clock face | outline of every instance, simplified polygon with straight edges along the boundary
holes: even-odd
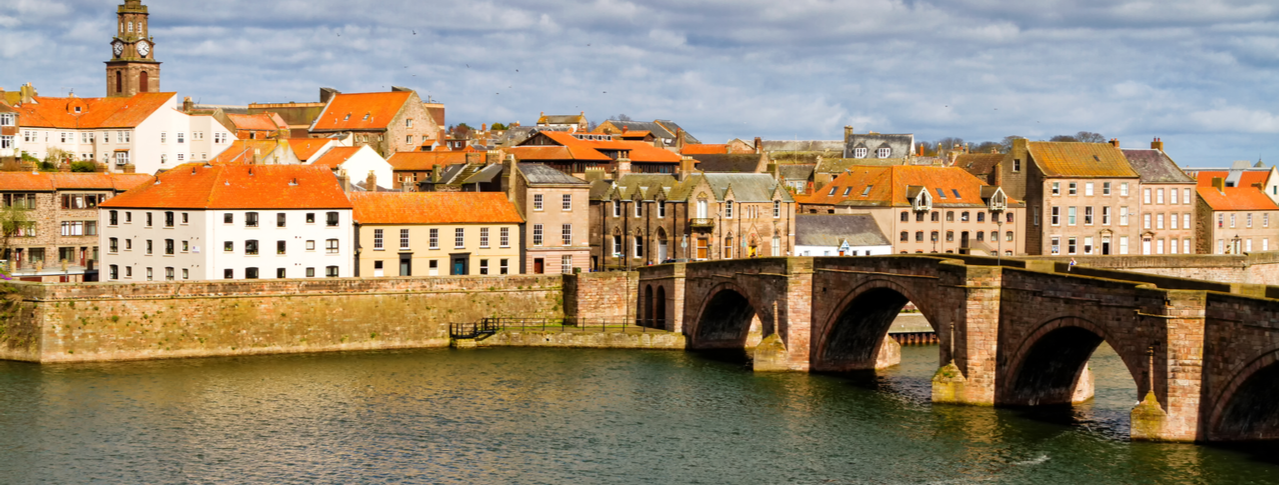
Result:
[[[150,52],[150,44],[144,41],[137,44],[137,49],[139,53],[142,57],[147,57]]]
[[[117,42],[113,43],[113,51],[115,56],[118,57],[123,53],[124,47],[123,43],[117,41]]]

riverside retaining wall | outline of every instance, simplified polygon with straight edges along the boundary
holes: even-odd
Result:
[[[499,277],[369,278],[286,280],[61,284],[14,284],[17,291],[0,312],[0,359],[47,363],[132,360],[283,353],[435,347],[448,346],[448,323],[474,322],[483,317],[560,317],[564,315],[564,280],[573,276],[522,275]]]

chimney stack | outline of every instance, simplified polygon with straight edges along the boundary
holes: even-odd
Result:
[[[377,177],[374,170],[370,170],[367,176],[365,185],[366,191],[373,192],[377,192]]]
[[[351,192],[351,187],[349,178],[345,169],[340,169],[337,174],[338,183],[343,192]]]
[[[1163,152],[1164,147],[1163,143],[1159,137],[1156,137],[1151,144],[1151,148]]]
[[[1220,177],[1213,177],[1211,181],[1211,186],[1221,193],[1224,191],[1224,179]]]
[[[850,138],[852,134],[853,128],[852,126],[846,125],[844,128],[845,139],[846,141]]]
[[[761,153],[762,151],[762,141],[761,137],[755,137],[754,140],[754,149],[757,154]]]
[[[615,165],[615,170],[614,179],[619,180],[624,175],[631,173],[631,160],[628,158],[617,158]]]
[[[681,151],[685,145],[685,136],[684,132],[682,128],[677,128],[676,137],[676,145],[677,151]]]
[[[189,97],[184,97],[183,102],[183,112],[190,113],[194,108],[194,103],[191,97],[187,96]]]
[[[1119,143],[1118,139],[1114,138],[1112,138],[1109,143],[1114,147],[1119,148]]]

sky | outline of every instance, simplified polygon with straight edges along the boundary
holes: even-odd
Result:
[[[325,0],[147,0],[156,58],[162,62],[161,87],[210,105],[317,100],[320,86],[347,92],[381,91],[403,85],[446,105],[448,123],[535,122],[539,114],[585,114],[596,123],[623,113],[635,120],[673,119],[706,144],[736,139],[840,139],[846,124],[861,132],[912,133],[922,142],[955,136],[976,143],[1016,135],[1038,140],[1085,130],[1119,139],[1123,148],[1143,148],[1160,136],[1170,156],[1182,166],[1219,166],[1243,159],[1273,165],[1280,156],[1280,8],[1275,0],[855,0],[667,0],[521,1]],[[119,0],[0,0],[0,87],[11,90],[31,81],[43,96],[102,96]]]

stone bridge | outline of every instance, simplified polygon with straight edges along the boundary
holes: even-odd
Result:
[[[651,266],[640,269],[636,306],[640,320],[687,335],[690,349],[748,349],[757,371],[837,372],[875,369],[897,364],[899,348],[887,333],[899,310],[912,301],[939,335],[939,369],[933,380],[933,401],[941,403],[1007,406],[1069,405],[1092,397],[1092,377],[1085,366],[1096,348],[1105,341],[1119,354],[1137,386],[1139,403],[1130,414],[1133,439],[1172,441],[1277,440],[1277,286],[1218,283],[1083,267],[1047,261],[998,260],[984,257],[903,255],[878,257],[768,258]]]

